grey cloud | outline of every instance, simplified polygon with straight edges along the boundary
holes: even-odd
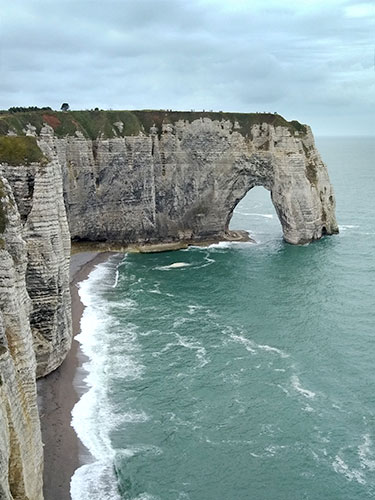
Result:
[[[372,36],[375,21],[370,17],[348,17],[344,8],[356,4],[355,0],[338,2],[328,0],[320,9],[307,10],[290,3],[272,1],[266,10],[255,0],[241,3],[242,9],[222,0],[191,0],[122,0],[96,1],[68,0],[57,2],[42,0],[17,0],[8,7],[3,7],[1,34],[1,97],[0,108],[6,108],[12,105],[51,105],[59,108],[60,101],[67,100],[73,108],[109,107],[116,108],[145,108],[216,109],[246,111],[277,111],[288,117],[311,123],[318,133],[328,133],[330,129],[346,134],[351,126],[352,133],[368,132],[372,119],[368,104],[373,101],[373,59]],[[335,119],[345,105],[364,118],[354,126],[352,120]]]

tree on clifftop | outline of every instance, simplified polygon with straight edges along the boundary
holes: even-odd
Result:
[[[62,103],[61,108],[62,111],[68,111],[69,109],[69,104],[67,103]]]

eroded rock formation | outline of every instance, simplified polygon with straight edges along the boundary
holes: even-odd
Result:
[[[22,133],[37,136],[39,147],[62,168],[64,179],[64,194],[72,240],[107,241],[125,244],[231,239],[229,224],[235,205],[253,186],[263,186],[269,191],[281,223],[285,240],[294,244],[304,244],[325,235],[337,232],[334,195],[325,166],[316,149],[310,128],[297,122],[288,122],[278,115],[264,114],[202,113],[152,111],[124,112],[82,112],[37,114],[33,124],[26,123]],[[13,122],[0,119],[0,127],[9,134],[20,133],[15,128],[19,122]]]
[[[71,328],[69,282],[70,239],[115,242],[123,245],[174,242],[192,243],[198,241],[236,238],[229,230],[229,223],[236,204],[253,186],[264,186],[270,193],[281,223],[286,241],[297,244],[306,243],[337,231],[334,197],[326,169],[315,147],[310,129],[295,122],[287,122],[277,115],[249,115],[216,113],[108,112],[53,113],[47,112],[0,117],[0,498],[6,500],[40,500],[42,496],[42,448],[36,404],[35,377],[45,375],[60,365],[71,345]]]
[[[334,195],[325,166],[316,149],[311,131],[308,126],[299,131],[289,126],[274,125],[267,123],[253,124],[248,130],[241,128],[238,122],[222,119],[200,118],[192,121],[183,120],[151,127],[147,134],[88,140],[79,131],[74,137],[60,138],[53,135],[52,127],[45,128],[42,143],[49,137],[48,141],[64,171],[64,192],[72,238],[77,240],[114,241],[122,243],[215,240],[231,238],[229,224],[234,208],[247,192],[255,186],[264,186],[270,193],[281,223],[285,240],[294,244],[304,244],[325,235],[337,232]]]
[[[41,148],[44,155],[40,162],[32,162],[21,165],[6,163],[0,164],[0,174],[6,177],[12,188],[22,222],[21,233],[26,243],[27,253],[26,283],[28,292],[32,302],[32,307],[30,319],[37,362],[37,376],[46,375],[60,365],[70,348],[71,342],[71,326],[69,280],[70,238],[63,198],[61,169],[45,141],[41,140]]]
[[[26,269],[28,264],[26,246],[22,236],[21,220],[9,185],[5,179],[0,176],[0,499],[5,500],[42,500],[42,480],[43,458],[39,419],[36,401],[36,363],[30,326],[31,302],[26,289]]]
[[[12,147],[9,161],[0,163],[0,500],[39,500],[43,499],[42,486],[43,456],[36,396],[35,377],[45,375],[59,366],[65,357],[72,343],[69,280],[70,239],[63,199],[61,169],[46,145],[39,147],[33,137],[26,141],[12,137],[9,143]],[[26,156],[23,164],[13,153],[18,147]],[[28,155],[30,144],[37,154],[30,159]]]

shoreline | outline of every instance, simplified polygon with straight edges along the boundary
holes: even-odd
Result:
[[[71,411],[83,393],[87,390],[83,381],[84,377],[81,368],[85,358],[75,337],[80,331],[80,322],[84,307],[80,300],[77,284],[85,280],[96,265],[106,261],[114,253],[96,251],[95,250],[71,254],[70,271],[70,282],[73,338],[71,348],[66,358],[59,368],[37,382],[38,404],[41,424],[42,438],[44,445],[44,468],[43,487],[45,500],[71,500],[70,491],[70,480],[76,469],[85,463],[89,462],[90,453],[81,442],[71,424]]]
[[[193,242],[180,242],[122,247],[107,244],[103,245],[82,242],[72,244],[70,264],[70,284],[73,340],[71,348],[62,364],[54,371],[37,381],[38,404],[44,453],[44,462],[43,485],[44,500],[71,500],[70,491],[70,482],[75,471],[81,466],[91,461],[92,457],[88,449],[83,445],[71,424],[72,418],[71,412],[74,406],[88,389],[84,380],[86,373],[81,366],[88,360],[80,348],[80,344],[75,338],[80,332],[80,323],[84,308],[78,293],[78,283],[86,280],[95,266],[108,260],[111,255],[130,252],[141,253],[161,252],[181,249],[189,247]],[[219,241],[253,241],[248,235],[245,239],[240,231],[236,238]],[[216,240],[194,242],[196,246],[205,246],[216,242]]]
[[[140,243],[133,243],[126,245],[121,244],[117,242],[94,242],[88,241],[72,242],[72,256],[79,252],[92,252],[127,253],[155,253],[172,251],[184,249],[194,246],[204,247],[223,242],[229,242],[246,243],[244,242],[257,243],[250,235],[248,231],[242,230],[231,230],[225,234],[221,234],[216,237],[210,237],[199,239],[183,239],[176,241],[171,241]]]

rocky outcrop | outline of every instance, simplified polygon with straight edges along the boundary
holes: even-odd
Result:
[[[26,285],[32,304],[30,319],[37,362],[37,376],[43,376],[55,369],[60,365],[70,348],[72,338],[71,325],[69,281],[70,238],[63,198],[61,169],[48,145],[48,141],[43,140],[43,130],[41,136],[41,160],[26,162],[22,165],[6,162],[0,164],[0,174],[6,177],[12,188],[22,222],[22,236],[26,243],[27,256]],[[12,137],[13,149],[20,147],[16,137]]]
[[[234,207],[253,186],[263,186],[269,191],[281,223],[285,240],[294,244],[304,244],[328,234],[338,232],[335,217],[335,200],[326,169],[316,149],[310,128],[297,122],[288,122],[276,114],[201,113],[154,111],[116,112],[94,112],[34,113],[33,124],[25,123],[22,133],[36,136],[41,149],[62,168],[64,179],[64,194],[72,240],[81,240],[115,242],[124,245],[138,243],[192,242],[233,238],[229,225]],[[20,121],[8,117],[0,120],[0,129],[7,130],[7,134],[16,134]]]
[[[0,499],[5,500],[42,500],[42,477],[43,459],[38,412],[36,402],[36,385],[35,381],[36,363],[30,326],[31,301],[27,293],[25,276],[28,263],[26,245],[22,237],[22,229],[20,217],[9,185],[5,179],[0,176]]]
[[[56,113],[43,111],[16,117],[4,115],[0,116],[0,500],[42,500],[42,449],[36,403],[35,377],[47,374],[60,365],[71,345],[71,328],[69,282],[70,237],[76,240],[116,242],[125,246],[132,244],[193,242],[237,238],[228,228],[236,204],[255,186],[264,186],[270,193],[282,226],[285,240],[295,244],[303,244],[337,231],[334,196],[326,169],[315,147],[311,129],[296,122],[287,122],[277,115],[207,113],[129,112],[94,112]]]
[[[171,123],[162,123],[136,135],[107,138],[101,136],[92,141],[78,131],[74,136],[61,138],[54,135],[52,127],[45,129],[40,144],[49,144],[64,172],[64,193],[72,240],[105,241],[123,243],[153,243],[178,241],[191,242],[237,238],[228,230],[234,207],[253,186],[263,186],[269,191],[281,223],[285,240],[294,244],[304,244],[337,231],[335,216],[335,199],[326,168],[316,149],[310,127],[302,126],[297,129],[288,124],[278,125],[262,123],[260,114],[260,123],[251,123],[247,128],[233,119],[206,117],[191,120],[181,119]],[[120,121],[115,124],[121,130]]]

